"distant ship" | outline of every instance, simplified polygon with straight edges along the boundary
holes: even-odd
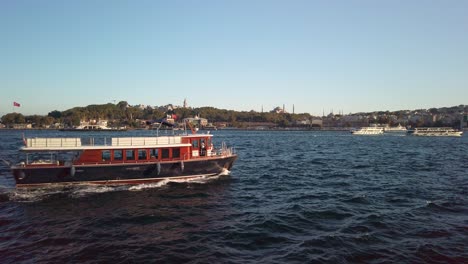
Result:
[[[363,127],[357,130],[353,130],[350,132],[354,135],[381,135],[384,133],[384,129],[381,127]]]
[[[449,127],[441,127],[437,128],[416,128],[407,132],[409,135],[418,136],[453,136],[458,137],[462,136],[463,132]]]
[[[95,124],[91,124],[88,122],[81,122],[79,126],[70,128],[65,128],[59,130],[61,131],[110,131],[125,131],[128,129],[125,127],[108,127],[107,125],[107,121],[100,121]]]
[[[127,129],[123,127],[121,128],[116,128],[108,127],[97,125],[88,125],[84,126],[80,126],[72,128],[68,128],[60,129],[60,131],[107,131],[126,131]]]
[[[406,127],[402,126],[400,124],[396,127],[385,127],[384,130],[385,133],[394,133],[403,134],[407,133],[407,131]]]

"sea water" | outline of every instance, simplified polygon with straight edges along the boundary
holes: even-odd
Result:
[[[357,136],[343,132],[282,131],[213,131],[215,147],[224,141],[229,146],[234,146],[239,157],[229,174],[196,182],[165,182],[152,185],[109,187],[68,187],[30,191],[14,189],[14,181],[7,166],[0,164],[0,263],[78,262],[83,263],[136,263],[140,262],[175,263],[468,263],[468,138],[392,136]],[[21,145],[22,131],[0,130],[0,154],[11,161],[17,161],[21,158],[17,150]],[[24,131],[27,137],[59,136],[78,137],[85,135],[71,132],[45,131]],[[85,136],[99,137],[151,135],[151,131],[128,131],[117,134],[101,132]]]

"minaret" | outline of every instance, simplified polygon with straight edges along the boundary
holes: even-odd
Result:
[[[187,108],[188,104],[187,106],[187,101],[185,97],[183,104],[183,108]]]
[[[283,113],[285,113],[285,104],[283,104]]]
[[[292,113],[295,114],[295,105],[293,103],[293,109]]]

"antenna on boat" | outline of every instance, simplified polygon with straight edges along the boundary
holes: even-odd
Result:
[[[156,133],[158,138],[159,134],[159,130],[162,124],[160,123],[156,130],[158,132]]]
[[[183,123],[184,127],[184,133],[183,131],[184,135],[187,135],[187,128],[186,121]]]
[[[188,124],[188,125],[191,130],[192,134],[196,134],[196,130],[191,124],[188,120],[186,120],[186,124]]]
[[[22,134],[22,139],[25,146],[27,147],[27,140],[26,140],[24,132]]]

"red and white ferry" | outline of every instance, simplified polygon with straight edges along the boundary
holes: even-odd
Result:
[[[100,141],[93,138],[24,138],[25,146],[20,149],[26,153],[26,160],[11,167],[17,187],[41,187],[72,184],[111,185],[153,183],[169,179],[174,180],[186,180],[202,178],[218,175],[231,169],[237,157],[232,148],[226,147],[224,143],[217,149],[213,148],[212,139],[213,135],[209,134],[191,134],[145,137],[112,137]]]

